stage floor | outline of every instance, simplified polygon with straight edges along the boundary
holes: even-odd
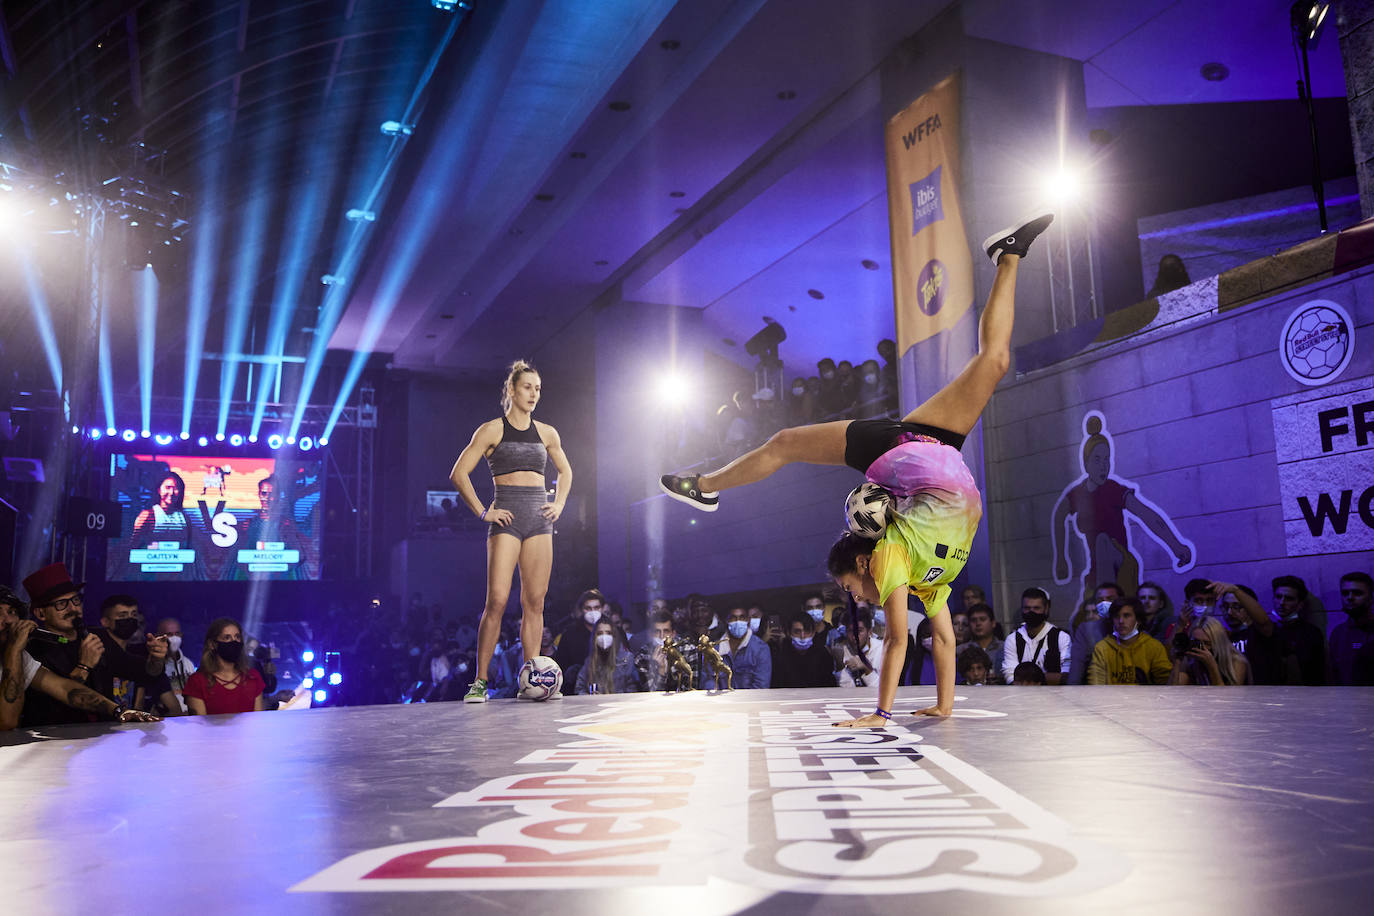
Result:
[[[177,720],[146,726],[74,727],[0,735],[0,892],[4,913],[264,912],[277,913],[543,912],[560,914],[911,913],[914,906],[946,914],[1183,913],[1349,913],[1363,910],[1374,872],[1374,689],[1000,688],[961,688],[955,719],[911,720],[884,732],[832,730],[829,721],[872,710],[872,690],[743,691],[725,695],[575,697],[544,703],[367,707]],[[903,689],[897,709],[915,709],[934,700],[928,688]]]

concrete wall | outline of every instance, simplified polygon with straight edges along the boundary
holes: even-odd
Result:
[[[1370,400],[1368,380],[1374,370],[1374,273],[1368,268],[1217,314],[1129,338],[1004,383],[984,419],[989,458],[988,521],[993,539],[992,599],[1005,620],[1014,617],[1020,592],[1029,585],[1046,586],[1054,597],[1055,620],[1066,619],[1078,597],[1084,554],[1079,544],[1072,547],[1074,579],[1056,586],[1050,534],[1052,509],[1063,490],[1082,475],[1083,418],[1090,409],[1102,412],[1114,441],[1114,474],[1129,481],[1175,523],[1180,534],[1197,547],[1195,566],[1176,571],[1170,554],[1133,522],[1130,537],[1142,560],[1140,578],[1159,580],[1179,603],[1184,581],[1197,575],[1249,584],[1268,605],[1270,578],[1287,572],[1301,575],[1329,608],[1338,608],[1337,578],[1347,570],[1374,568],[1370,546],[1374,528],[1351,513],[1346,536],[1326,541],[1323,554],[1289,555],[1295,526],[1302,523],[1294,487],[1280,487],[1280,465],[1303,459],[1315,462],[1303,485],[1338,496],[1342,489],[1353,489],[1355,498],[1374,481],[1374,441],[1357,443],[1353,431],[1336,442],[1331,457],[1344,452],[1343,466],[1328,471],[1314,431],[1305,428],[1303,445],[1276,450],[1275,429],[1294,403],[1329,397],[1352,404]],[[1290,378],[1279,358],[1279,336],[1294,309],[1319,298],[1342,305],[1356,324],[1354,354],[1345,371],[1328,385],[1310,388]]]

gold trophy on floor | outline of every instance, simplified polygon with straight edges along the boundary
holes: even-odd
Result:
[[[703,671],[708,663],[714,672],[718,691],[720,678],[723,671],[727,683],[726,690],[733,690],[732,682],[733,676],[732,668],[726,663],[724,658],[711,642],[708,634],[702,634],[699,638],[698,644],[703,660]]]
[[[685,680],[687,690],[694,689],[693,678],[693,670],[682,654],[681,649],[685,644],[680,643],[675,637],[665,641],[663,648],[670,673],[675,676],[676,689],[680,691]]]

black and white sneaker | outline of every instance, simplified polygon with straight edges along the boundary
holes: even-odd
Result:
[[[668,495],[674,499],[692,506],[702,511],[713,512],[718,508],[718,494],[713,492],[709,493],[700,490],[698,475],[687,476],[663,475],[660,479],[660,488]]]
[[[983,244],[985,251],[995,265],[1003,254],[1015,254],[1024,258],[1030,245],[1053,221],[1054,215],[1050,212],[1044,212],[990,236]]]

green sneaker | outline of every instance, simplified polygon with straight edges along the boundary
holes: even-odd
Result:
[[[463,699],[463,703],[484,703],[488,701],[487,690],[487,682],[483,679],[475,679]]]

